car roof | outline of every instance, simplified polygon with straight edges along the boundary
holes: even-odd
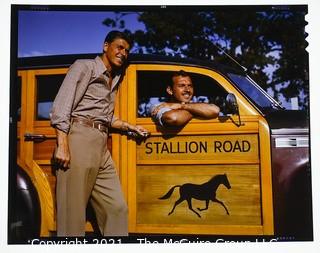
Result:
[[[214,61],[202,60],[191,58],[186,58],[166,56],[161,55],[145,54],[130,54],[128,62],[132,64],[158,64],[175,65],[192,66],[205,68],[209,69],[213,69],[222,73],[231,73],[229,72],[245,75],[245,72],[239,67],[235,68],[218,63]],[[58,55],[27,57],[18,58],[16,64],[17,62],[17,70],[31,69],[48,68],[69,67],[72,63],[78,59],[92,59],[100,54],[94,53],[90,54],[80,54]]]

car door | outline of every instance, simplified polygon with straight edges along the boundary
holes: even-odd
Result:
[[[21,79],[21,99],[20,120],[18,123],[18,164],[27,171],[33,182],[37,190],[39,196],[41,208],[41,236],[48,236],[55,233],[55,173],[51,161],[56,140],[54,129],[50,126],[49,113],[55,96],[61,84],[67,70],[66,68],[57,68],[55,69],[45,69],[21,70],[18,74]]]
[[[116,114],[123,119],[142,126],[149,130],[151,134],[146,140],[136,140],[121,136],[114,142],[117,146],[115,158],[122,174],[122,182],[128,199],[129,211],[129,231],[135,233],[188,234],[222,234],[257,235],[273,234],[272,188],[271,184],[270,151],[269,130],[265,120],[225,77],[217,72],[206,68],[176,65],[156,64],[131,64],[127,71],[126,79],[120,90]],[[217,103],[229,92],[235,94],[239,106],[240,118],[236,115],[219,117],[211,120],[192,119],[186,126],[179,130],[161,127],[155,124],[148,113],[148,109],[153,101],[162,102],[165,96],[165,89],[173,72],[181,69],[191,74],[196,92],[196,100]],[[225,174],[228,182],[221,182]]]

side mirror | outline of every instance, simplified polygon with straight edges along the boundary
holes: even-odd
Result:
[[[236,97],[233,93],[229,93],[226,97],[225,102],[225,110],[224,112],[226,115],[231,114],[239,115],[239,110],[237,102]]]
[[[243,125],[245,124],[242,124],[240,116],[239,109],[236,97],[233,93],[229,93],[226,97],[222,108],[222,111],[225,115],[230,117],[230,118],[238,127]],[[238,117],[238,122],[235,122],[233,118],[231,116],[233,115],[237,115]]]
[[[222,115],[229,116],[234,114],[238,115],[239,114],[239,110],[237,101],[236,96],[232,93],[228,93],[228,94],[224,100],[223,98],[223,101],[220,107],[220,111],[224,114]]]

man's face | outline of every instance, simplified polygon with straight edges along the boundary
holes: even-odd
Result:
[[[130,47],[126,40],[120,38],[116,38],[113,42],[104,44],[104,51],[107,59],[110,65],[110,67],[115,68],[120,68],[126,61],[128,57]]]
[[[173,82],[173,86],[171,89],[170,85],[167,90],[168,93],[178,102],[190,102],[193,96],[194,90],[192,82],[190,77],[188,76],[176,76],[172,78]]]

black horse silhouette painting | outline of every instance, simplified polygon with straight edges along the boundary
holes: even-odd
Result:
[[[179,187],[180,193],[180,197],[175,203],[172,209],[168,215],[171,215],[174,211],[177,205],[178,205],[185,200],[187,201],[189,209],[195,213],[199,218],[201,218],[200,214],[192,208],[192,198],[199,200],[202,200],[206,201],[206,207],[201,209],[202,208],[197,208],[198,211],[203,211],[208,209],[210,200],[218,203],[223,206],[227,214],[229,215],[229,211],[222,201],[216,199],[216,191],[220,184],[222,184],[228,189],[232,188],[225,173],[220,175],[216,175],[212,177],[209,181],[205,183],[200,185],[188,183],[181,185],[176,185],[171,188],[165,195],[159,198],[162,200],[170,198],[175,188]]]

